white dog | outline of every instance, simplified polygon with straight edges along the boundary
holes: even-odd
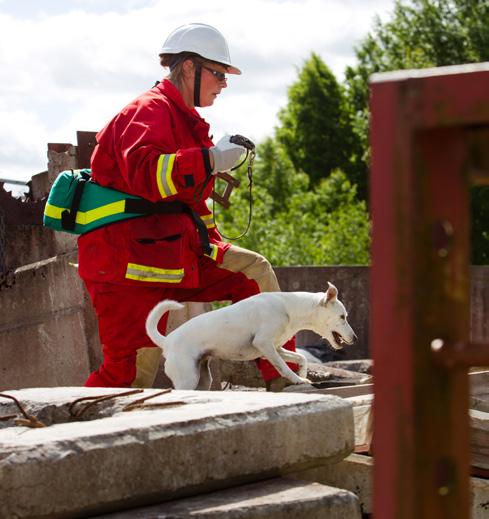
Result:
[[[165,359],[165,371],[176,389],[195,389],[199,383],[201,361],[210,355],[224,360],[243,361],[266,358],[284,378],[295,384],[310,383],[307,377],[307,360],[303,355],[283,349],[282,345],[299,331],[305,329],[312,330],[328,340],[335,349],[355,343],[356,335],[347,321],[347,313],[343,304],[338,300],[336,287],[329,282],[327,293],[293,292],[271,292],[261,293],[220,309],[198,315],[183,324],[166,336],[162,335],[157,329],[158,322],[166,311],[184,308],[182,304],[169,300],[165,300],[156,305],[149,314],[146,323],[146,332],[153,342],[162,349]],[[300,367],[297,375],[287,366],[286,362],[296,363]]]

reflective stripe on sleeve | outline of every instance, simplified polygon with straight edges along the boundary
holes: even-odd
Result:
[[[172,179],[172,172],[176,154],[161,154],[158,160],[156,175],[159,192],[162,198],[168,197],[177,193],[177,189],[176,189]]]
[[[217,245],[213,244],[210,244],[211,249],[211,253],[209,254],[205,254],[205,256],[207,256],[213,260],[215,261],[217,258],[218,250],[219,250]]]
[[[144,265],[140,265],[132,263],[128,263],[125,277],[129,279],[148,282],[176,283],[180,283],[184,277],[184,269],[163,269]]]
[[[215,226],[215,224],[213,214],[208,214],[210,215],[200,215],[201,220],[203,221],[207,228],[214,228]]]

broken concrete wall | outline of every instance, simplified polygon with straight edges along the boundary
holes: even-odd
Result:
[[[76,262],[76,253],[59,256],[17,269],[15,273],[5,279],[0,287],[0,306],[3,310],[0,314],[0,389],[42,386],[82,385],[88,374],[100,361],[101,357],[96,320],[87,294],[75,268],[70,263]]]
[[[1,212],[4,228],[0,230],[3,234],[0,238],[0,244],[3,248],[2,255],[4,263],[0,272],[10,270],[75,250],[77,245],[77,236],[65,233],[55,232],[42,226],[42,217],[44,205],[51,186],[59,172],[68,169],[77,169],[79,162],[77,156],[77,147],[70,144],[49,144],[48,149],[48,170],[33,176],[30,182],[30,190],[28,200],[23,203],[19,200],[11,199],[2,187],[0,192]]]
[[[41,226],[25,225],[16,225],[6,227],[6,242],[14,245],[7,247],[5,257],[5,265],[7,271],[53,257],[59,254],[62,254],[76,250],[77,244],[76,236],[69,234],[56,232]]]

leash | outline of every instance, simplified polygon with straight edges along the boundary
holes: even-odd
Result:
[[[229,171],[234,171],[240,168],[248,159],[247,175],[249,183],[248,185],[249,189],[249,196],[248,194],[249,201],[248,220],[245,229],[237,236],[231,237],[224,234],[218,227],[215,215],[215,200],[213,197],[212,209],[214,225],[216,226],[216,230],[226,239],[234,241],[240,239],[246,235],[250,228],[252,220],[253,204],[252,190],[253,178],[253,173],[252,169],[256,154],[255,145],[250,139],[240,135],[234,135],[229,138],[232,143],[243,146],[246,150],[246,155],[242,162]]]

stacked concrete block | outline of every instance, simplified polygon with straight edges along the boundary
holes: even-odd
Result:
[[[374,458],[364,455],[352,454],[339,463],[332,465],[326,465],[297,473],[293,476],[303,481],[311,481],[348,490],[358,497],[362,514],[373,514],[373,470]],[[470,477],[471,519],[487,519],[489,515],[489,480],[484,478]]]
[[[324,485],[328,485],[348,490],[355,494],[358,497],[362,514],[371,514],[373,511],[373,458],[365,455],[356,454],[352,454],[339,463],[332,465],[326,465],[303,471],[294,474],[294,477],[300,480],[317,482]]]
[[[352,408],[347,401],[333,396],[247,392],[210,392],[178,391],[157,395],[157,389],[120,397],[125,390],[90,388],[55,388],[49,389],[30,389],[8,392],[23,405],[26,412],[44,421],[46,427],[32,429],[16,425],[14,421],[0,421],[0,471],[2,479],[0,506],[0,517],[82,517],[140,507],[251,483],[339,461],[352,452],[354,442]],[[358,506],[355,499],[343,492],[333,498],[324,488],[315,494],[314,500],[331,501],[332,508],[354,511],[345,517],[357,518]],[[11,415],[17,411],[12,401],[0,399],[0,415]],[[120,395],[91,405],[89,398],[113,395]],[[285,490],[282,484],[282,491],[297,501],[297,489]],[[154,397],[138,405],[135,401],[149,396]],[[84,406],[91,406],[85,414]],[[336,515],[316,517],[342,517]]]
[[[92,369],[100,362],[101,356],[98,337],[98,329],[88,296],[78,275],[76,265],[77,257],[76,253],[61,255],[16,269],[6,283],[0,287],[0,306],[3,310],[0,314],[0,390],[24,387],[78,385],[82,384]]]
[[[188,519],[197,517],[201,519],[214,519],[218,517],[229,519],[360,519],[360,509],[358,499],[352,492],[307,481],[296,481],[284,478],[275,478],[256,483],[244,485],[191,498],[178,500],[149,507],[144,507],[123,512],[99,516],[94,519]]]

